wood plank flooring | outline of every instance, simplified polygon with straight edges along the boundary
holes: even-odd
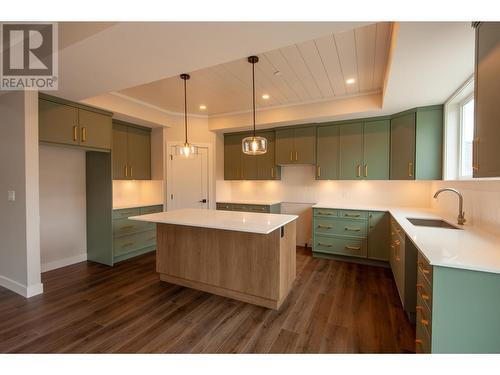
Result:
[[[313,258],[308,250],[297,247],[297,278],[290,294],[278,312],[206,293],[161,282],[155,271],[155,254],[149,254],[122,263],[112,268],[98,264],[84,262],[42,274],[45,294],[27,299],[0,287],[0,353],[264,353],[408,353],[414,350],[414,330],[403,312],[390,269]]]

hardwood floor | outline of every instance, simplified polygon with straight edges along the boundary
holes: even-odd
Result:
[[[155,255],[150,254],[124,262],[112,268],[97,264],[84,262],[42,274],[45,294],[26,299],[0,287],[0,352],[29,353],[262,353],[389,353],[414,352],[414,330],[403,312],[390,269],[386,269],[328,260],[312,258],[310,251],[297,248],[297,278],[290,294],[278,312],[206,293],[161,282],[155,271]]]

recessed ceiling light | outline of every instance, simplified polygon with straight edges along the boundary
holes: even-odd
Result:
[[[271,96],[267,94],[263,94],[262,97],[264,99],[269,99],[270,97]]]
[[[349,84],[353,84],[357,81],[353,78],[350,78],[346,80],[346,83]]]
[[[206,105],[200,105],[199,108],[201,110],[205,110],[207,108]]]

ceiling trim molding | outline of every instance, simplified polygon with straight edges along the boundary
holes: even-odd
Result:
[[[355,94],[347,95],[337,96],[316,100],[312,100],[304,101],[288,104],[283,104],[279,105],[262,107],[256,109],[256,112],[263,112],[271,110],[286,108],[292,108],[298,106],[327,102],[331,102],[353,98],[372,95],[381,94],[382,90],[373,90]],[[224,117],[244,114],[253,112],[250,108],[249,110],[229,112],[211,115],[208,116],[209,119],[221,118]]]
[[[394,55],[394,52],[396,48],[399,30],[399,22],[393,22],[391,28],[390,43],[389,48],[384,75],[384,78],[382,86],[382,107],[384,104],[385,96],[388,83]]]
[[[120,93],[118,92],[110,92],[109,95],[115,96],[132,102],[160,112],[164,113],[168,115],[175,116],[184,117],[184,113],[177,112],[171,111],[165,109],[149,103],[143,101]],[[210,116],[207,115],[203,115],[188,113],[190,117],[206,119]]]

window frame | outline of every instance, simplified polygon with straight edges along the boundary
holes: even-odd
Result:
[[[469,180],[473,179],[473,174],[467,175],[463,174],[462,164],[463,146],[464,121],[464,106],[468,104],[470,101],[474,100],[474,92],[469,95],[458,104],[459,108],[459,130],[458,161],[458,166],[457,175],[458,179],[463,180]]]

